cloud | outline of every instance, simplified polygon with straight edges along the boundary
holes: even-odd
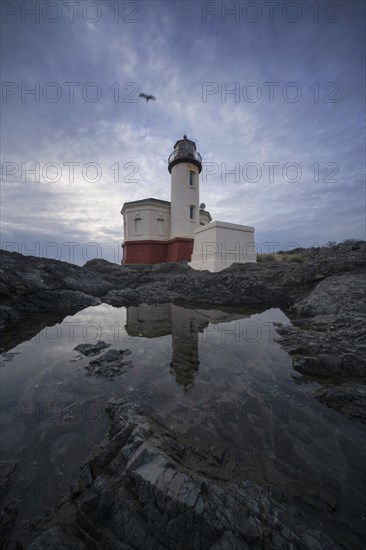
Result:
[[[169,201],[171,184],[166,162],[175,141],[185,133],[194,138],[205,162],[215,162],[218,172],[201,182],[201,198],[216,219],[254,225],[258,241],[297,239],[303,245],[352,237],[364,238],[364,163],[360,160],[365,141],[361,126],[365,77],[362,67],[365,36],[362,30],[362,8],[358,2],[342,3],[337,23],[324,23],[325,11],[316,24],[313,13],[304,7],[303,17],[296,23],[288,23],[279,15],[272,24],[264,14],[258,24],[230,18],[223,22],[219,12],[203,23],[201,2],[136,2],[138,23],[130,23],[113,21],[113,11],[105,9],[99,22],[91,23],[76,12],[73,24],[65,16],[57,23],[25,21],[14,17],[4,24],[3,82],[14,82],[20,91],[2,101],[2,161],[18,164],[18,173],[2,182],[3,242],[46,242],[46,238],[82,242],[100,241],[106,250],[122,240],[122,219],[120,212],[123,202],[151,196]],[[31,174],[22,182],[21,163],[29,168],[39,161],[41,170],[49,163],[56,163],[63,169],[59,182],[35,181]],[[287,181],[282,170],[291,162],[301,167],[300,181]],[[82,168],[91,163],[100,166],[101,179],[93,182],[93,166],[86,179]],[[246,169],[249,163],[259,165],[262,177],[256,182]],[[202,92],[206,82],[216,83],[217,92],[203,100]],[[157,102],[138,102],[139,91],[155,94]],[[75,162],[75,180],[71,183],[66,163]],[[239,181],[226,172],[240,165]],[[269,181],[268,163],[276,163],[273,181]],[[59,101],[52,101],[53,94],[61,90]],[[293,103],[292,99],[300,89],[301,97]],[[29,93],[33,86],[40,98]],[[251,99],[260,91],[257,102]],[[94,102],[94,93],[102,95]]]

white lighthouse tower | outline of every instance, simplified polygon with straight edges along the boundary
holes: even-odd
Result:
[[[202,169],[202,160],[201,155],[197,152],[195,143],[184,135],[182,139],[177,141],[174,146],[174,150],[168,160],[168,169],[171,175],[171,205],[170,228],[170,238],[173,239],[177,237],[184,238],[193,239],[194,235],[194,230],[200,226],[199,175]]]
[[[190,261],[194,244],[194,233],[197,228],[211,222],[211,215],[199,201],[199,175],[202,169],[202,156],[197,152],[195,143],[184,134],[183,139],[177,141],[168,160],[168,169],[171,176],[171,202],[152,198],[148,198],[124,203],[121,212],[124,219],[124,241],[122,245],[124,252],[123,263],[148,263]]]

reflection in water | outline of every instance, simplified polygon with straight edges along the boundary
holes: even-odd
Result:
[[[53,506],[60,494],[68,495],[68,485],[78,473],[80,464],[108,430],[109,422],[103,410],[110,397],[127,397],[156,419],[179,434],[187,442],[204,448],[214,445],[231,477],[257,482],[274,489],[283,501],[292,503],[308,524],[319,526],[345,548],[358,547],[365,524],[361,511],[364,504],[365,427],[318,403],[312,393],[319,383],[295,384],[292,378],[291,358],[276,341],[273,322],[290,322],[278,308],[259,313],[231,310],[186,309],[172,304],[119,308],[103,304],[88,308],[64,319],[38,317],[23,324],[28,340],[18,344],[19,330],[9,331],[6,344],[8,354],[2,357],[1,378],[1,419],[0,442],[3,461],[18,460],[9,493],[5,494],[5,504],[13,498],[21,499],[16,526],[35,515],[43,515],[47,506]],[[109,349],[130,349],[134,368],[113,381],[100,377],[85,376],[85,367],[90,359],[78,355],[74,348],[79,344],[96,342],[100,339],[109,344]],[[23,495],[35,495],[34,500]]]
[[[57,313],[37,313],[31,316],[27,317],[16,323],[7,327],[1,334],[1,349],[7,351],[24,342],[30,340],[39,333],[47,328],[57,324],[61,324],[65,318],[65,314],[59,312]]]
[[[198,334],[203,333],[209,324],[216,324],[243,318],[243,312],[239,315],[216,310],[196,310],[184,308],[169,303],[160,305],[143,305],[127,308],[125,329],[129,335],[150,338],[155,338],[172,334],[172,357],[170,365],[175,375],[176,381],[185,388],[192,384],[194,380],[194,375],[199,366]]]

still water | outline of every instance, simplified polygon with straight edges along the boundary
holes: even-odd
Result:
[[[128,397],[146,412],[178,433],[187,441],[205,447],[214,444],[227,449],[235,458],[234,474],[270,486],[277,498],[297,507],[303,521],[332,535],[339,544],[359,544],[365,528],[364,493],[366,455],[364,426],[339,414],[316,401],[312,394],[318,382],[295,384],[290,356],[280,346],[273,322],[291,322],[278,308],[256,313],[240,310],[189,309],[170,304],[119,308],[104,304],[81,311],[58,322],[36,317],[22,331],[29,339],[19,344],[19,334],[7,333],[6,348],[1,358],[1,461],[18,461],[3,496],[6,503],[12,497],[21,500],[17,525],[35,515],[43,515],[68,488],[81,463],[108,430],[109,424],[104,408],[110,397]],[[113,379],[88,375],[85,366],[95,357],[85,357],[73,349],[80,343],[93,343],[99,340],[109,343],[111,349],[129,349],[132,368]]]

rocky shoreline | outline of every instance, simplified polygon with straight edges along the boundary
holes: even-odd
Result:
[[[337,546],[320,531],[307,528],[290,505],[281,504],[271,493],[271,487],[262,487],[241,477],[232,466],[232,458],[223,448],[200,449],[178,439],[174,433],[143,414],[127,400],[112,400],[106,408],[112,422],[108,437],[82,465],[79,479],[71,487],[69,499],[60,499],[55,511],[49,518],[36,520],[19,534],[16,548],[28,548],[32,550],[68,548],[73,549],[146,549],[157,550],[170,549],[185,550],[189,548],[210,550],[262,548],[283,549],[287,548],[331,550]]]
[[[322,281],[304,298],[292,305],[292,311],[301,317],[293,321],[293,325],[277,326],[277,332],[282,336],[281,345],[293,356],[293,368],[301,374],[297,381],[309,379],[322,380],[329,379],[329,384],[324,385],[314,393],[320,401],[345,414],[366,423],[366,369],[365,365],[366,351],[365,279],[362,272],[350,272],[345,274],[331,276]]]
[[[356,421],[366,423],[366,313],[365,272],[366,242],[360,241],[304,252],[301,261],[270,261],[254,264],[234,265],[220,273],[198,272],[183,264],[120,266],[101,260],[93,260],[81,267],[62,262],[1,251],[2,264],[0,272],[0,326],[6,351],[36,334],[51,319],[59,320],[84,308],[102,303],[118,306],[173,303],[185,306],[216,307],[282,308],[292,320],[292,325],[276,325],[280,344],[292,356],[294,383],[305,384],[310,380],[320,381],[323,385],[314,392],[314,398]],[[199,449],[178,439],[176,435],[139,411],[129,401],[110,401],[107,410],[112,422],[109,436],[82,467],[80,479],[73,485],[69,499],[60,501],[51,517],[28,524],[15,538],[11,535],[5,548],[122,548],[209,548],[213,550],[232,548],[336,548],[333,542],[319,531],[307,527],[288,503],[284,503],[268,489],[236,476],[231,460],[218,449]],[[10,503],[3,512],[1,522],[5,535],[10,529],[17,508]],[[91,360],[89,372],[99,374],[103,369],[111,376],[115,358],[111,353],[106,366]],[[0,482],[7,483],[5,474]]]

